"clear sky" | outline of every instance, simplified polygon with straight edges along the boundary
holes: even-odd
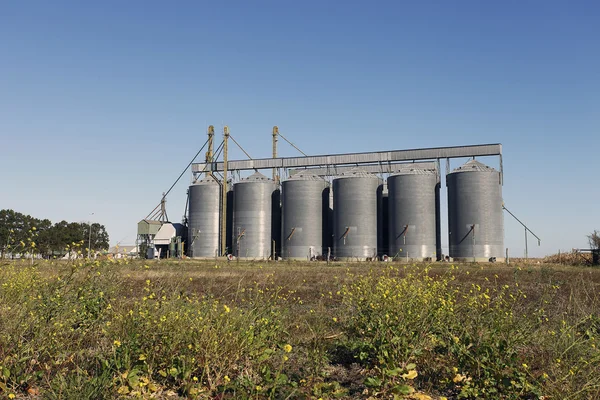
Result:
[[[600,4],[596,1],[361,1],[175,1],[55,1],[0,2],[0,206],[50,220],[94,221],[106,225],[112,243],[133,244],[137,221],[146,216],[205,141],[206,126],[212,123],[221,134],[224,123],[254,158],[270,156],[272,125],[307,153],[315,154],[492,143],[503,143],[505,176],[504,195],[505,204],[543,239],[540,248],[530,241],[530,254],[537,256],[587,245],[586,235],[600,226],[598,167],[600,139]],[[506,245],[514,256],[523,255],[524,233],[508,215],[505,220]],[[182,218],[188,173],[168,198],[168,214],[173,222]],[[288,157],[297,153],[281,141],[280,154]],[[243,158],[241,152],[232,149],[232,158]],[[497,160],[481,160],[497,167]],[[453,168],[466,160],[454,160]]]

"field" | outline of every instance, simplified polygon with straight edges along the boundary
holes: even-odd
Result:
[[[96,399],[109,398],[284,399],[476,399],[600,399],[600,313],[600,269],[560,266],[419,264],[415,265],[386,264],[257,263],[216,261],[105,261],[92,262],[0,262],[0,398]]]

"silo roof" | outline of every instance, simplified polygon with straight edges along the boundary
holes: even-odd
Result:
[[[344,178],[371,178],[378,179],[378,177],[377,176],[370,173],[364,171],[358,168],[347,171],[341,174],[337,177],[337,179]]]
[[[214,179],[210,177],[204,177],[204,178],[197,180],[192,183],[192,185],[203,185],[218,184],[218,182]]]
[[[241,180],[243,182],[247,182],[266,181],[272,181],[271,179],[257,171],[253,174]]]
[[[403,169],[389,176],[391,177],[395,176],[408,175],[436,175],[437,173],[435,170],[419,168],[410,168],[408,169]]]
[[[321,177],[312,173],[308,172],[306,173],[298,173],[288,178],[287,181],[293,180],[308,181],[323,181],[325,180]]]
[[[459,167],[453,170],[451,173],[470,172],[499,172],[493,168],[486,165],[476,160],[471,160]]]

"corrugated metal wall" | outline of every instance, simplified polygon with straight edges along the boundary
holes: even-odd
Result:
[[[462,259],[473,259],[477,261],[485,261],[492,257],[499,259],[504,258],[504,232],[502,202],[502,193],[499,172],[475,160],[471,160],[447,175],[448,200],[449,251],[450,257]]]

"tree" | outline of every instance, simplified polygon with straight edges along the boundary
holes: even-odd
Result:
[[[37,234],[35,227],[36,219],[30,216],[19,213],[12,210],[0,210],[0,257],[4,258],[6,253],[17,254],[22,254],[31,251],[32,247],[31,243],[35,242],[35,238]]]
[[[98,223],[93,223],[91,226],[91,250],[94,251],[103,250],[107,250],[109,246],[109,237],[104,226]]]
[[[589,244],[591,249],[600,249],[600,231],[594,230],[594,232],[587,236],[588,238]]]
[[[108,249],[109,243],[109,237],[104,226],[98,223],[89,224],[84,222],[68,222],[64,220],[54,224],[48,219],[42,220],[10,210],[0,210],[0,258],[4,258],[8,254],[12,256],[33,252],[49,259],[53,255],[62,256],[68,252],[67,246],[71,247],[75,243],[80,251],[87,248],[91,237],[91,250],[96,251]]]

